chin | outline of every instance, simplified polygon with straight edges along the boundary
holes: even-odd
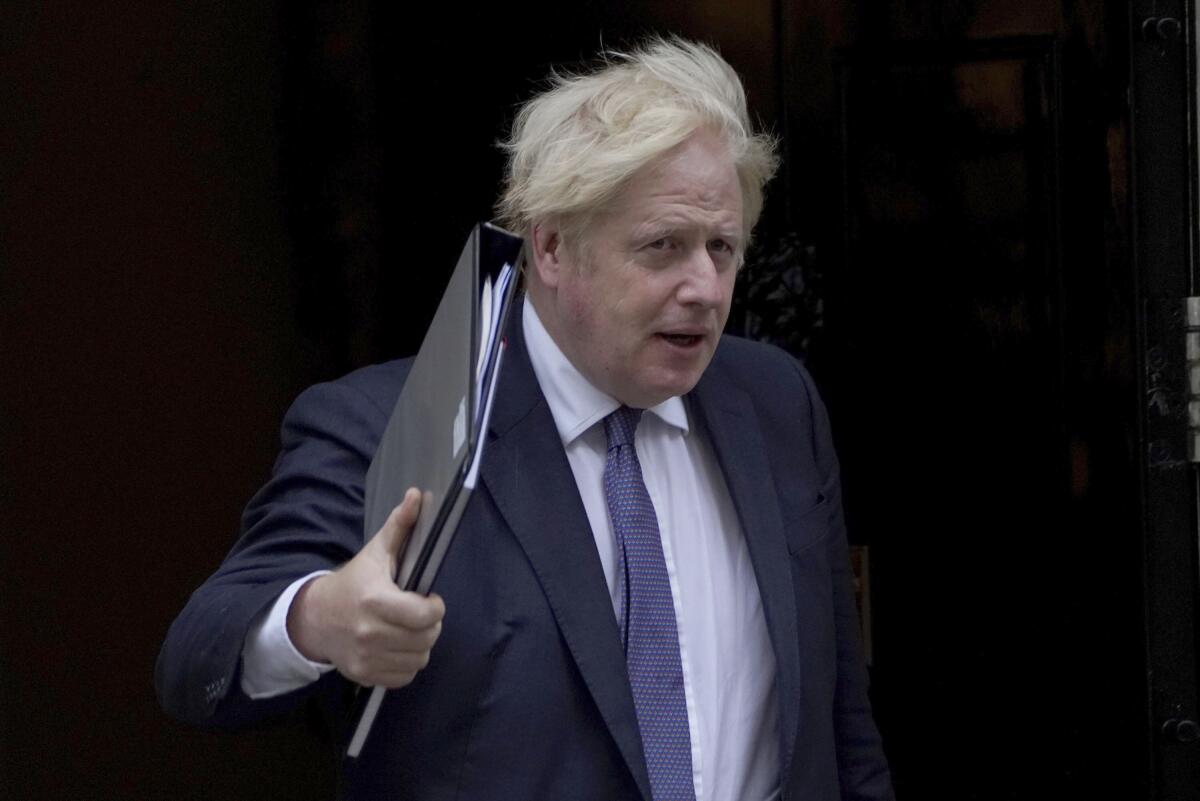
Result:
[[[700,377],[700,372],[693,375],[675,376],[668,379],[645,383],[635,388],[634,393],[643,402],[636,404],[640,408],[649,408],[657,405],[672,397],[685,395],[693,389]]]

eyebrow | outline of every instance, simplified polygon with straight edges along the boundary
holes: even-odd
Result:
[[[700,227],[694,223],[665,220],[640,222],[633,230],[633,238],[639,240],[650,238],[659,238],[686,230],[695,230]],[[716,237],[740,244],[742,237],[740,226],[739,227],[719,228],[714,232],[707,235],[706,240]]]

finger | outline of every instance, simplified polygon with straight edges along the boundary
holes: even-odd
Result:
[[[418,518],[421,504],[421,493],[414,488],[409,488],[406,493],[402,502],[399,506],[395,507],[373,540],[377,540],[380,546],[387,554],[393,558],[397,557],[413,528]]]
[[[410,682],[412,678],[429,664],[430,654],[428,650],[414,653],[386,654],[378,653],[351,661],[345,673],[357,683],[371,685],[394,686],[402,686]]]
[[[394,627],[388,631],[385,639],[380,644],[382,651],[387,657],[391,658],[415,654],[428,654],[436,643],[441,633],[441,624],[439,623],[421,630],[412,630],[401,627]]]
[[[436,641],[440,634],[442,627],[441,621],[425,627],[413,628],[400,624],[389,622],[376,614],[357,622],[352,633],[352,646],[361,658],[366,658],[372,655],[389,653],[396,654],[428,650]]]
[[[409,660],[419,659],[421,667],[438,639],[441,629],[440,623],[418,632],[377,621],[373,624],[361,626],[357,629],[338,663],[345,663],[356,675],[401,663],[407,665]]]
[[[342,670],[343,674],[357,684],[368,686],[380,686],[390,688],[404,687],[412,681],[418,671],[401,669],[388,665],[386,666],[371,666],[350,670]]]
[[[425,630],[441,622],[445,614],[445,604],[441,597],[436,595],[424,596],[414,592],[400,591],[388,596],[385,602],[381,602],[372,610],[386,623],[412,631]]]

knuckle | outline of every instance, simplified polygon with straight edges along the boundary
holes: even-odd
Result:
[[[444,605],[438,600],[437,602],[424,604],[420,611],[421,621],[421,628],[427,628],[436,625],[440,625],[445,613]]]
[[[379,614],[384,604],[382,597],[379,594],[371,593],[364,596],[361,603],[362,610],[372,614]]]
[[[367,620],[359,620],[352,626],[352,635],[355,642],[360,647],[371,642],[374,638],[375,629],[372,623]]]
[[[427,651],[432,648],[437,641],[440,633],[440,628],[436,625],[424,632],[421,638],[421,643],[422,649]]]
[[[365,678],[366,671],[361,661],[356,657],[350,657],[342,669],[342,672],[350,679],[358,683],[362,683]]]

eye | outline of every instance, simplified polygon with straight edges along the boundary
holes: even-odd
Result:
[[[727,254],[732,254],[734,250],[733,246],[727,241],[723,239],[713,239],[708,244],[708,249]]]
[[[663,237],[650,242],[646,245],[647,249],[656,250],[667,250],[671,245],[670,239],[666,237]]]

